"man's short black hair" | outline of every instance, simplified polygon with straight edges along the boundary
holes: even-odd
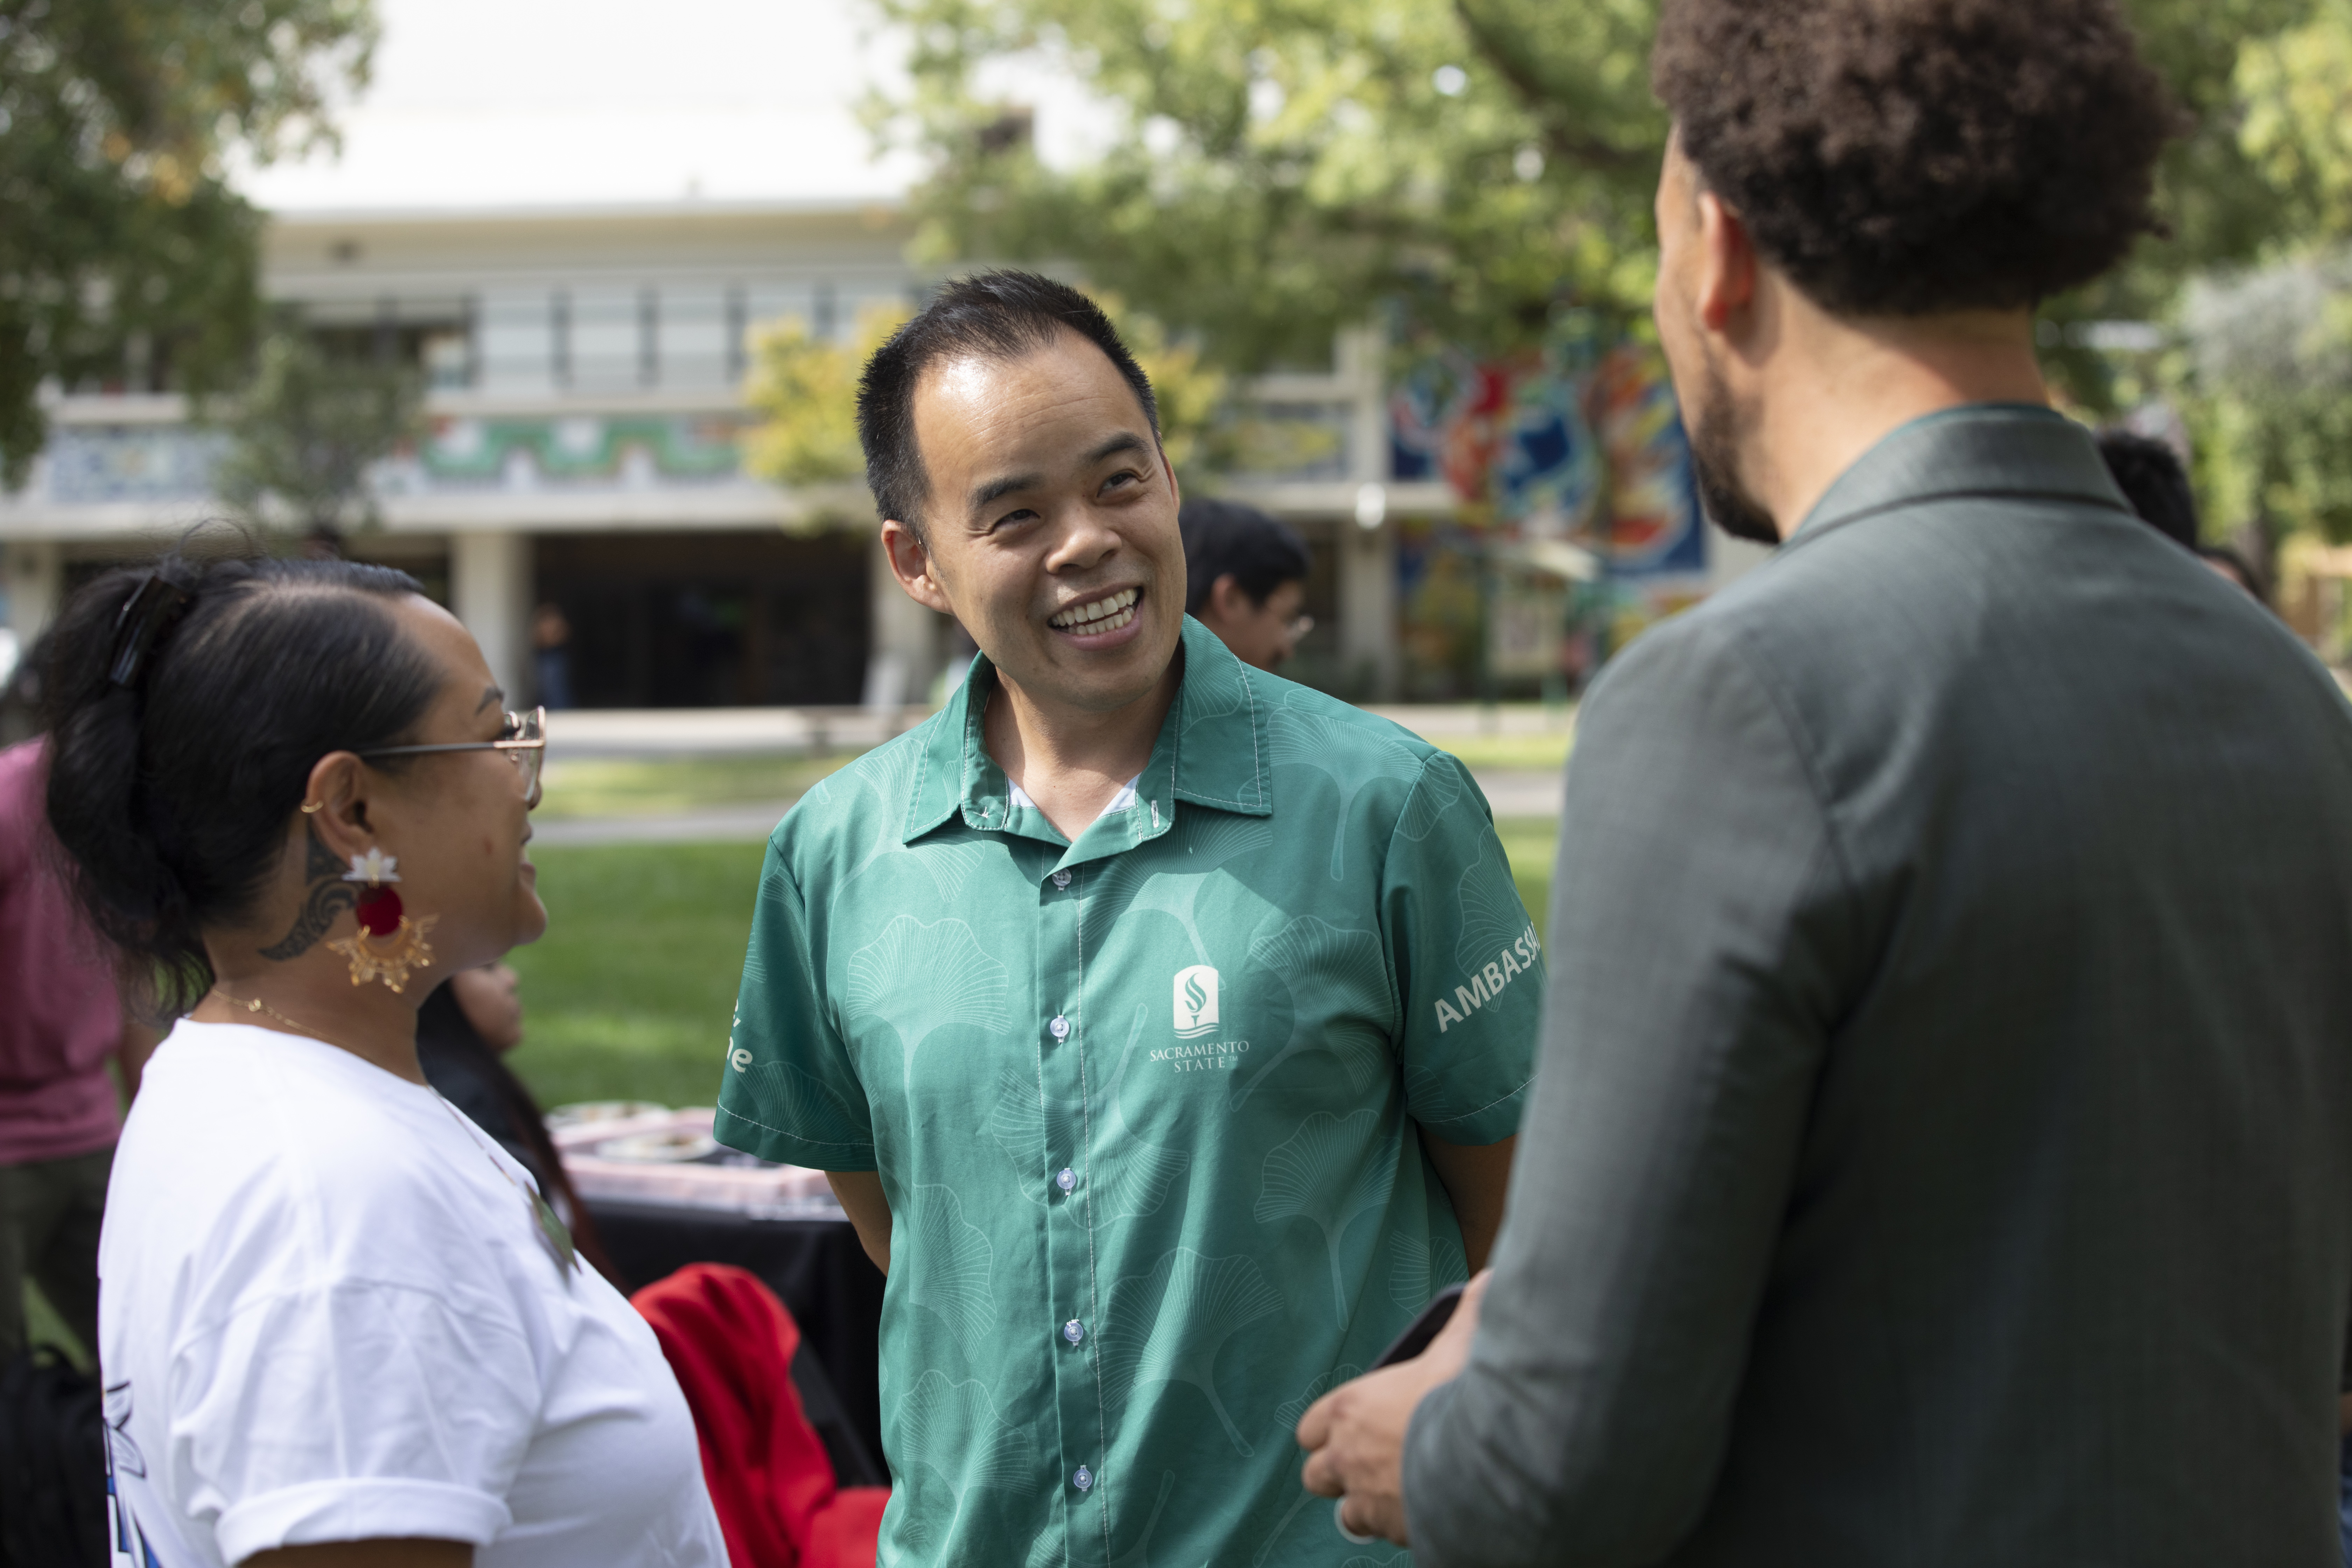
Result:
[[[1760,253],[1813,301],[1837,316],[1915,316],[1967,309],[2018,309],[2098,277],[2157,225],[2151,207],[2155,160],[2183,121],[2114,0],[1670,0],[1661,14],[1652,79],[1705,185],[1741,216]]]
[[[2187,472],[2174,450],[2165,442],[2120,428],[2100,431],[2095,440],[2110,474],[2137,514],[2186,549],[2198,549],[2199,521],[2193,490]]]
[[[1303,539],[1292,529],[1262,510],[1234,501],[1203,499],[1184,500],[1179,515],[1188,572],[1187,614],[1198,614],[1219,577],[1230,574],[1253,604],[1261,606],[1284,582],[1306,580],[1311,570],[1311,555]]]
[[[920,508],[929,496],[929,480],[916,436],[913,409],[916,390],[925,372],[942,360],[965,354],[1010,361],[1049,347],[1061,331],[1069,331],[1099,348],[1133,390],[1156,438],[1159,433],[1156,401],[1148,378],[1100,308],[1077,289],[1044,277],[1014,270],[993,270],[958,279],[945,285],[920,312],[899,328],[866,364],[857,393],[857,424],[869,484],[881,520],[897,520],[921,532]]]

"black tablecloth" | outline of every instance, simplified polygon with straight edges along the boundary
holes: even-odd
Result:
[[[865,1253],[847,1221],[754,1219],[706,1209],[600,1199],[585,1203],[614,1265],[635,1287],[643,1287],[694,1261],[740,1266],[761,1279],[787,1306],[840,1405],[842,1415],[872,1460],[871,1479],[883,1477],[878,1395],[878,1334],[885,1279]]]

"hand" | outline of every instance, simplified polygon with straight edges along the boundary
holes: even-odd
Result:
[[[1339,1517],[1354,1532],[1381,1536],[1402,1546],[1410,1546],[1402,1489],[1402,1450],[1411,1418],[1427,1392],[1456,1376],[1466,1361],[1491,1270],[1475,1276],[1444,1329],[1422,1355],[1345,1384],[1315,1404],[1298,1424],[1297,1440],[1310,1454],[1302,1476],[1307,1489],[1322,1496],[1342,1497]]]

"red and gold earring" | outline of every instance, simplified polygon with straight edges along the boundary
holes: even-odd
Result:
[[[343,881],[363,884],[355,904],[359,930],[352,938],[329,942],[330,948],[347,957],[354,987],[379,979],[395,994],[402,993],[414,970],[430,968],[434,954],[425,938],[438,917],[408,918],[394,884],[399,882],[395,859],[375,847],[362,855],[353,855]]]

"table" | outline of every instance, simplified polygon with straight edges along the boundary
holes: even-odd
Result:
[[[865,1253],[850,1224],[841,1219],[761,1218],[709,1208],[583,1195],[614,1266],[637,1288],[694,1262],[730,1263],[757,1275],[783,1301],[803,1332],[805,1353],[813,1356],[859,1451],[846,1455],[829,1440],[842,1484],[887,1484],[882,1458],[878,1387],[878,1337],[885,1279]],[[812,1423],[826,1436],[826,1425],[795,1363]]]

